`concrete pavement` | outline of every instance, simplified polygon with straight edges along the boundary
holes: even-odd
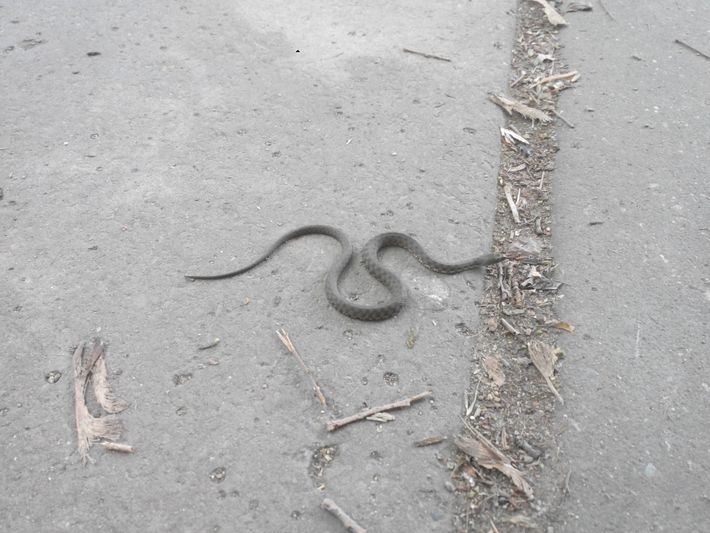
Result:
[[[562,32],[563,55],[568,64],[582,75],[574,90],[566,91],[560,99],[560,109],[576,128],[559,127],[560,149],[554,187],[555,199],[553,237],[560,278],[566,285],[558,314],[578,327],[574,335],[564,337],[562,345],[568,355],[560,373],[567,405],[557,412],[563,457],[571,470],[569,497],[559,513],[555,531],[582,532],[650,531],[701,532],[710,530],[710,386],[708,309],[710,305],[709,192],[707,174],[710,61],[678,45],[677,39],[710,52],[708,26],[710,7],[706,2],[648,2],[641,4],[604,0],[609,15],[596,4],[593,12],[568,15],[570,27]]]
[[[2,454],[0,505],[6,530],[19,531],[338,531],[341,525],[317,507],[324,495],[332,498],[372,531],[449,531],[446,449],[412,447],[413,440],[457,431],[473,339],[460,335],[457,323],[475,327],[480,276],[474,272],[447,279],[424,271],[405,253],[391,252],[385,260],[400,270],[413,295],[411,305],[397,319],[381,324],[360,324],[330,310],[323,293],[323,276],[338,246],[318,236],[292,243],[262,268],[245,277],[212,284],[187,283],[181,276],[187,271],[225,271],[247,261],[288,228],[307,223],[330,223],[348,231],[359,245],[378,232],[393,229],[412,232],[438,257],[466,258],[489,250],[497,168],[499,111],[486,101],[487,91],[505,84],[513,29],[512,0],[501,2],[332,2],[133,2],[124,0],[99,7],[87,2],[5,3],[1,8],[3,130],[0,134],[2,242],[2,371],[0,375]],[[98,464],[83,468],[76,453],[69,351],[73,344],[97,334],[111,343],[107,360],[115,391],[132,405],[123,415],[126,441],[139,448],[135,456],[112,455],[93,449]],[[364,423],[328,435],[325,419],[428,390],[434,391],[434,400],[402,412],[389,424]],[[333,413],[320,410],[308,381],[273,333],[284,326],[334,404]],[[310,476],[312,454],[327,444],[339,449],[322,480]],[[347,290],[374,302],[382,293],[358,272],[347,280]],[[401,52],[403,47],[450,58],[447,63]],[[208,353],[196,350],[215,336],[222,342]],[[53,369],[64,373],[56,384],[44,380]]]

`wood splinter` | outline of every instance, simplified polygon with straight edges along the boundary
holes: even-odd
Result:
[[[333,500],[326,498],[321,502],[321,508],[333,514],[343,525],[348,533],[367,533],[367,530],[359,525],[336,504]]]
[[[365,419],[377,413],[401,408],[410,407],[412,403],[423,399],[432,396],[432,391],[426,391],[417,395],[388,404],[364,410],[359,413],[350,416],[335,420],[327,421],[327,431],[333,431],[337,429],[353,422]]]
[[[127,444],[109,441],[105,441],[100,443],[106,450],[119,452],[124,453],[135,453],[136,449],[132,446]]]

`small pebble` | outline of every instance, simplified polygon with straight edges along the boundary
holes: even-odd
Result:
[[[54,384],[58,382],[62,375],[61,371],[55,370],[52,371],[48,372],[45,377],[46,381],[51,384]]]
[[[226,467],[218,467],[210,472],[209,477],[212,481],[217,483],[221,482],[225,479],[226,475]]]

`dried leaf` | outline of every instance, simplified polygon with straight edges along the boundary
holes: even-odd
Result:
[[[563,405],[564,400],[553,385],[551,379],[554,373],[554,368],[559,355],[563,352],[559,349],[540,341],[535,340],[528,343],[528,352],[533,363],[545,380],[550,390]]]
[[[528,499],[534,499],[532,488],[524,478],[521,472],[512,466],[510,459],[501,452],[489,441],[479,433],[475,437],[466,435],[456,437],[454,442],[459,449],[471,457],[481,466],[488,469],[494,469],[498,470],[511,479],[514,485],[525,494]]]
[[[533,120],[538,120],[542,122],[548,122],[552,119],[547,114],[537,109],[528,106],[518,101],[499,94],[493,94],[489,97],[492,101],[506,111],[510,116],[514,111],[526,118]]]
[[[562,16],[555,10],[553,6],[549,4],[546,0],[532,0],[542,6],[547,17],[550,23],[555,26],[566,25],[568,24]]]
[[[483,359],[483,365],[489,377],[497,387],[502,386],[505,382],[505,376],[501,368],[500,362],[498,358],[493,356],[485,356]]]

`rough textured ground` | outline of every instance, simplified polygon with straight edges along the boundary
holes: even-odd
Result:
[[[285,229],[313,221],[341,226],[360,244],[377,232],[393,229],[414,232],[436,257],[466,258],[489,250],[499,149],[499,111],[486,101],[487,91],[502,84],[508,74],[514,15],[511,2],[372,2],[354,7],[345,2],[231,3],[115,2],[101,8],[86,2],[6,3],[1,7],[2,129],[0,134],[2,242],[2,371],[0,375],[0,430],[3,440],[0,501],[5,527],[14,531],[338,530],[339,524],[317,506],[329,495],[372,531],[450,531],[451,498],[446,446],[414,448],[412,442],[433,435],[449,435],[457,431],[474,339],[462,333],[476,326],[482,275],[473,272],[447,279],[424,271],[405,253],[386,254],[411,289],[411,305],[396,319],[379,325],[345,320],[326,305],[322,277],[338,245],[318,236],[290,244],[262,268],[242,278],[210,284],[187,283],[181,276],[187,271],[220,272],[245,262]],[[121,416],[126,428],[124,439],[139,450],[129,457],[92,449],[96,464],[83,468],[77,455],[72,413],[71,346],[97,334],[110,343],[107,361],[114,390],[132,404]],[[435,397],[401,413],[389,424],[362,423],[329,435],[324,428],[326,419],[429,389]],[[311,393],[309,381],[273,333],[284,326],[318,378],[331,405],[323,411]],[[358,271],[345,284],[362,301],[376,301],[382,293]],[[450,58],[448,62],[403,53],[403,47]],[[196,350],[216,336],[222,343],[208,351]],[[55,384],[45,378],[52,370],[63,373]]]
[[[709,53],[708,26],[710,7],[707,2],[645,2],[642,9],[629,3],[605,1],[609,14],[600,9],[576,15],[561,37],[565,60],[582,74],[575,90],[563,93],[559,107],[577,128],[559,130],[558,168],[555,175],[553,241],[560,279],[566,283],[558,312],[578,327],[574,334],[561,340],[567,356],[561,372],[567,403],[559,412],[554,431],[561,433],[562,456],[569,469],[569,496],[561,510],[554,530],[574,532],[625,531],[668,531],[699,532],[710,530],[710,430],[710,371],[708,357],[710,291],[709,196],[707,174],[710,61],[675,43],[676,38]]]

